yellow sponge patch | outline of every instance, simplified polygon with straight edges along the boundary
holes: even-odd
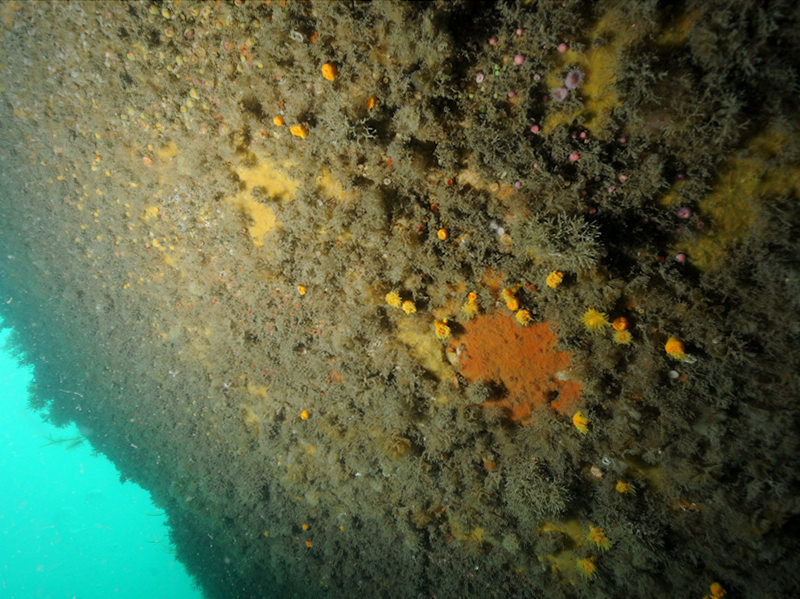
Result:
[[[342,183],[337,179],[333,177],[331,173],[327,169],[323,168],[321,173],[316,180],[317,186],[328,196],[340,202],[344,202],[355,198],[355,194],[344,189]]]
[[[264,188],[270,197],[282,199],[290,197],[299,186],[299,181],[294,180],[289,174],[294,165],[289,162],[279,165],[265,157],[256,155],[256,166],[239,165],[235,167],[235,172],[246,186],[248,191],[256,187]]]
[[[260,247],[264,245],[263,238],[265,234],[274,229],[280,224],[271,208],[257,201],[252,194],[253,188],[262,188],[270,198],[276,200],[289,199],[299,186],[299,182],[291,178],[287,171],[291,169],[292,165],[288,163],[280,166],[265,157],[256,156],[257,161],[255,166],[241,164],[235,167],[235,171],[246,188],[231,198],[227,198],[228,202],[236,206],[249,221],[248,232],[256,246]]]
[[[234,198],[229,198],[228,201],[237,207],[249,220],[248,232],[251,237],[254,244],[259,247],[263,247],[263,236],[268,232],[275,228],[278,224],[276,216],[270,208],[259,203],[254,199],[249,191],[238,193]]]
[[[453,369],[443,358],[443,351],[442,346],[434,336],[430,334],[429,324],[411,319],[403,319],[398,322],[398,339],[409,347],[413,356],[429,371],[434,374],[441,380],[445,380],[454,375]]]
[[[701,269],[713,268],[727,254],[730,249],[743,242],[747,236],[755,233],[755,218],[759,209],[772,198],[784,195],[800,195],[800,168],[783,165],[774,158],[784,152],[792,140],[787,134],[770,129],[753,138],[743,152],[732,157],[720,171],[715,185],[709,194],[700,201],[698,206],[700,214],[711,221],[708,231],[701,236],[687,249],[694,264]]]

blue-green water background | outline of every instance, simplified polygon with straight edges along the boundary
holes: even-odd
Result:
[[[102,455],[95,455],[88,441],[56,442],[51,441],[77,438],[80,434],[75,425],[62,429],[51,426],[27,406],[28,388],[33,371],[12,354],[7,344],[10,329],[0,329],[0,391],[2,434],[0,454],[0,596],[4,599],[68,599],[149,598],[196,599],[202,596],[183,566],[176,561],[163,514],[153,503],[148,492],[132,482],[121,482],[118,469]]]

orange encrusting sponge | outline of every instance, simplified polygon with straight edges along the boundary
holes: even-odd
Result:
[[[483,406],[493,406],[505,410],[511,420],[523,424],[530,422],[535,409],[548,406],[563,414],[571,414],[580,399],[581,384],[577,382],[561,380],[559,374],[568,370],[570,363],[570,354],[556,349],[557,338],[547,322],[533,323],[525,327],[520,327],[513,317],[505,314],[489,314],[478,316],[464,323],[464,332],[449,341],[455,349],[461,349],[459,362],[462,375],[471,382],[482,380],[503,384],[508,393],[502,398],[485,402]]]

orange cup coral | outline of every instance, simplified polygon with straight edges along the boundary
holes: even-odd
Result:
[[[684,360],[686,356],[684,345],[679,339],[674,337],[670,337],[667,341],[665,345],[665,350],[668,355],[678,360]]]
[[[587,330],[593,333],[596,333],[602,330],[610,324],[608,320],[608,315],[602,312],[592,308],[591,308],[586,311],[582,317],[582,320]]]
[[[334,81],[338,75],[338,71],[337,66],[329,62],[322,65],[321,70],[322,74],[324,78],[330,81]]]

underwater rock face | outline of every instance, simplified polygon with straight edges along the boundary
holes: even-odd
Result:
[[[181,2],[3,3],[0,7],[0,311],[19,332],[15,344],[37,371],[33,404],[57,423],[75,421],[123,473],[148,488],[170,517],[178,554],[210,597],[662,597],[780,596],[800,583],[793,561],[798,548],[797,397],[800,388],[799,131],[795,98],[800,60],[797,13],[791,2],[581,2],[330,3],[239,0],[232,3]]]

